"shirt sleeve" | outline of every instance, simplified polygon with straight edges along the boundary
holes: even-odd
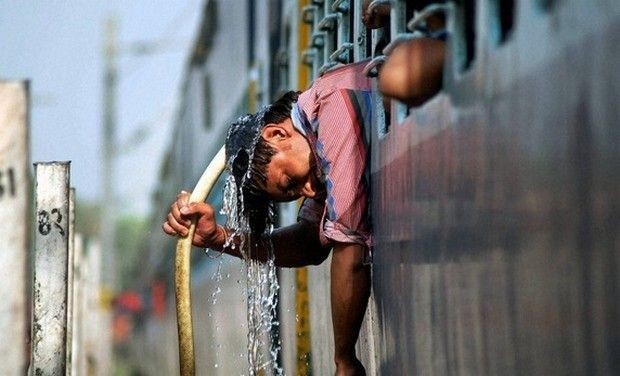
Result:
[[[298,216],[298,220],[301,219],[314,224],[320,224],[322,223],[325,211],[325,204],[323,200],[305,199],[299,211]],[[324,235],[322,230],[322,226],[319,226],[319,236],[320,244],[325,247],[332,244],[332,241]]]

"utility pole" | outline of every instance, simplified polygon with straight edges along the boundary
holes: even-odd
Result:
[[[117,20],[113,17],[106,19],[105,30],[105,42],[103,51],[104,59],[104,97],[102,151],[103,151],[102,176],[103,200],[102,204],[101,235],[103,256],[102,275],[102,285],[109,292],[113,292],[116,287],[116,251],[115,242],[116,232],[115,177],[116,122],[116,98],[117,76],[116,58],[118,53],[117,40]]]

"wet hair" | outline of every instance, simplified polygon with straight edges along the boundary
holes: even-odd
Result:
[[[254,150],[253,160],[249,167],[250,173],[250,179],[247,183],[246,190],[251,194],[256,196],[263,197],[266,186],[267,176],[267,167],[276,151],[263,137],[260,136]],[[278,124],[290,117],[292,106],[297,100],[300,93],[295,91],[289,91],[284,94],[277,100],[273,104],[269,106],[264,116],[263,125],[273,123]]]

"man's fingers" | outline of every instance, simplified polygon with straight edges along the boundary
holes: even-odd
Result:
[[[170,212],[174,217],[177,221],[177,222],[182,224],[187,227],[191,224],[191,221],[188,219],[183,218],[183,217],[178,206],[177,202],[174,202],[170,207]]]
[[[180,224],[172,214],[173,213],[169,213],[167,217],[167,224],[178,234],[185,236],[188,232],[188,229],[186,225]]]
[[[207,204],[200,202],[196,202],[183,207],[179,210],[183,217],[190,217],[195,215],[204,216],[204,215],[211,216],[213,215],[213,209]]]
[[[164,222],[164,225],[163,223],[162,227],[163,230],[166,234],[176,236],[177,234],[177,232],[167,223],[169,222]]]
[[[201,218],[211,222],[214,216],[213,209],[211,206],[203,202],[199,202],[189,203],[190,193],[182,191],[177,195],[177,199],[171,204],[170,209],[165,222],[162,226],[163,231],[167,234],[175,236],[177,235],[184,236],[188,234],[192,219],[195,218]]]
[[[162,228],[165,233],[169,235],[176,236],[180,235],[179,232],[174,229],[168,222],[164,222],[162,226]]]
[[[176,202],[178,207],[181,208],[187,205],[189,201],[190,195],[189,193],[185,191],[181,191],[177,196]]]

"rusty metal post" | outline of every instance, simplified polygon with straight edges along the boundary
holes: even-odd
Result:
[[[4,82],[0,81],[0,219],[0,262],[0,351],[0,375],[23,375],[27,366],[27,339],[28,335],[27,324],[28,317],[27,308],[27,291],[26,282],[27,258],[29,247],[29,211],[30,194],[28,158],[28,82]]]
[[[75,256],[75,188],[71,187],[69,194],[69,210],[68,233],[69,238],[68,251],[67,282],[67,328],[66,351],[66,375],[72,375],[72,358],[74,323],[74,298],[75,274],[74,276],[75,264],[74,262]]]
[[[32,350],[31,370],[34,375],[64,375],[66,370],[67,291],[69,232],[68,226],[69,210],[69,162],[49,162],[47,163],[35,163],[35,202],[36,208],[33,295]]]

